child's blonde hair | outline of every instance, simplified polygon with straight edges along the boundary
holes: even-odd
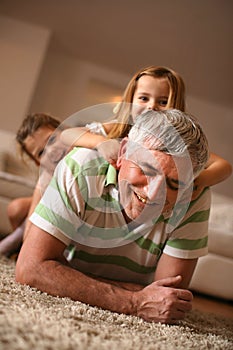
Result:
[[[131,106],[137,85],[138,80],[143,76],[146,75],[161,79],[162,78],[166,78],[169,85],[170,91],[167,105],[167,109],[173,108],[178,110],[185,111],[185,85],[183,80],[178,73],[166,67],[154,66],[149,66],[149,67],[141,69],[136,73],[134,75],[128,84],[125,90],[123,97],[116,114],[116,118],[118,122],[113,126],[112,130],[108,133],[108,138],[114,138],[123,137],[127,136],[129,131],[131,127],[132,121],[130,116],[131,110]]]

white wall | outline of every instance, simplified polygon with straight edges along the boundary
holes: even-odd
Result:
[[[48,30],[20,22],[6,17],[0,16],[0,99],[0,128],[15,132],[21,123],[30,106],[31,100],[44,58],[50,34]]]

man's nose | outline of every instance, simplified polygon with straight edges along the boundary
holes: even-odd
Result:
[[[166,186],[164,178],[161,176],[156,176],[156,177],[152,179],[148,179],[148,183],[146,187],[147,195],[149,201],[152,202],[158,202],[165,201],[166,195]]]

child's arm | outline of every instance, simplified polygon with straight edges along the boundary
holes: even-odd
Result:
[[[195,181],[195,185],[197,186],[204,187],[212,186],[217,184],[225,180],[231,175],[232,171],[232,167],[230,163],[224,159],[217,155],[211,152],[210,157],[207,166],[200,174]]]
[[[209,160],[206,167],[199,175],[195,180],[194,183],[194,190],[193,194],[192,199],[195,199],[202,191],[205,187],[207,187],[215,185],[225,180],[231,175],[232,171],[232,167],[230,163],[224,159],[217,155],[211,152]]]
[[[116,166],[116,162],[119,149],[119,142],[114,139],[108,139],[104,136],[90,132],[87,128],[82,128],[78,127],[69,129],[63,131],[61,135],[61,139],[64,144],[71,146],[76,146],[90,148],[94,148],[98,149],[99,153],[110,163],[114,166]]]
[[[94,123],[87,125],[90,127],[76,127],[64,130],[61,134],[61,139],[64,144],[72,147],[76,146],[90,148],[94,148],[99,144],[107,140],[107,136],[115,124],[113,120],[112,122],[104,123]]]
[[[33,193],[31,205],[28,213],[27,218],[25,222],[26,223],[25,226],[23,239],[24,241],[28,233],[29,229],[31,225],[31,223],[29,219],[31,215],[34,211],[34,210],[39,202],[42,196],[41,191],[38,185],[35,188]]]
[[[94,148],[100,143],[106,141],[106,137],[105,136],[92,133],[86,128],[77,127],[73,128],[67,129],[61,132],[61,141],[66,145],[74,147],[75,146],[90,148]]]

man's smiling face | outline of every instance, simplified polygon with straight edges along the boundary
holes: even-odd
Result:
[[[176,202],[179,190],[186,188],[185,177],[180,176],[184,171],[177,170],[177,163],[172,156],[160,151],[147,149],[148,148],[139,147],[131,154],[127,156],[123,156],[120,162],[120,167],[118,179],[119,184],[120,198],[121,203],[124,209],[124,212],[128,221],[134,220],[144,222],[148,219],[156,218],[162,213],[173,208],[173,207]]]

